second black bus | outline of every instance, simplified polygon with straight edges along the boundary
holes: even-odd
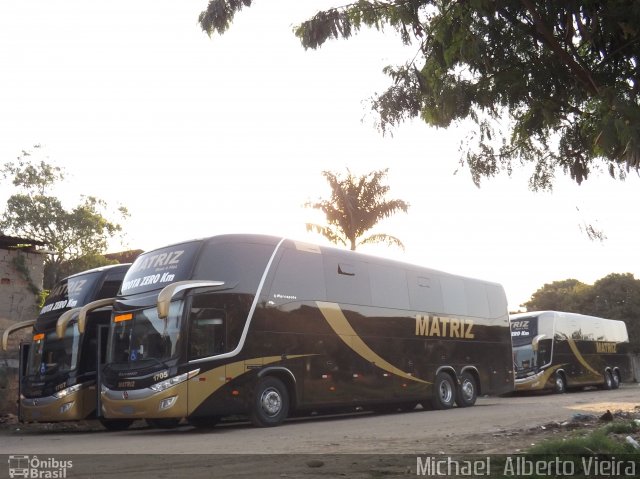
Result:
[[[169,246],[140,255],[129,270],[114,304],[102,389],[103,413],[110,419],[144,418],[158,426],[174,425],[184,417],[195,426],[212,426],[223,416],[247,414],[256,426],[276,426],[294,412],[356,406],[373,409],[412,408],[418,404],[439,409],[474,405],[478,394],[500,394],[513,390],[512,350],[505,292],[499,284],[457,276],[434,270],[347,251],[262,235],[223,235]]]

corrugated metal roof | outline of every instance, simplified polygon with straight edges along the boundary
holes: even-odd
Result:
[[[12,249],[20,247],[22,249],[30,250],[34,250],[36,246],[43,246],[47,244],[44,242],[32,239],[3,235],[5,234],[0,234],[0,249]]]

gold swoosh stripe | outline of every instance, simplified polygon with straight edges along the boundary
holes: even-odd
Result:
[[[592,373],[597,376],[602,376],[602,374],[593,369],[587,362],[578,349],[574,339],[568,338],[567,337],[567,341],[574,355],[582,365]]]
[[[348,321],[341,310],[339,305],[335,303],[316,301],[316,304],[331,327],[344,343],[359,355],[365,359],[386,371],[397,375],[406,379],[426,384],[432,384],[429,382],[415,377],[408,373],[404,372],[381,357],[368,346],[357,334]]]
[[[282,356],[270,356],[243,360],[220,366],[197,375],[189,380],[201,383],[198,388],[190,388],[189,393],[188,402],[189,414],[202,404],[206,399],[227,383],[225,378],[229,377],[236,378],[252,370],[246,368],[247,364],[263,366],[283,360]],[[285,359],[294,359],[299,357],[310,356],[308,353],[301,355],[288,355]]]
[[[556,365],[545,370],[535,383],[540,385],[534,388],[530,385],[535,382],[532,380],[529,382],[521,385],[519,389],[516,384],[516,390],[526,391],[535,390],[540,390],[544,389],[551,376],[555,373],[556,370],[566,365],[567,363]]]

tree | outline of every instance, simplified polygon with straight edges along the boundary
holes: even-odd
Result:
[[[523,304],[527,309],[527,311],[539,311],[552,310],[581,313],[583,309],[586,292],[592,287],[575,279],[565,279],[567,280],[555,281],[545,285],[532,294],[531,299]]]
[[[531,300],[523,305],[530,311],[552,310],[578,313],[625,321],[630,339],[631,349],[635,352],[640,352],[640,280],[634,278],[634,274],[628,273],[623,274],[613,273],[598,280],[592,285],[588,285],[573,279],[564,280],[546,284],[532,295]]]
[[[417,117],[438,128],[468,120],[476,124],[470,139],[466,140],[461,162],[469,167],[474,183],[526,163],[534,166],[529,187],[536,189],[551,188],[555,172],[559,169],[581,184],[595,169],[605,168],[612,177],[623,179],[629,170],[640,167],[640,76],[638,69],[640,58],[640,3],[635,0],[571,0],[357,0],[350,4],[320,12],[294,29],[305,49],[317,49],[328,39],[349,38],[365,26],[380,29],[390,27],[398,33],[402,43],[416,47],[405,65],[385,68],[392,81],[391,87],[371,101],[383,132],[407,119]],[[252,0],[211,0],[199,18],[200,26],[209,34],[226,32],[238,10],[252,5]]]
[[[629,273],[622,274],[612,273],[596,281],[589,292],[584,309],[587,314],[625,321],[632,346],[636,352],[640,352],[640,280],[635,278],[633,274]]]
[[[342,178],[338,174],[328,171],[322,173],[331,187],[331,195],[329,199],[321,199],[316,202],[307,202],[304,206],[320,210],[325,214],[328,226],[306,223],[307,231],[315,231],[321,234],[333,243],[349,246],[351,250],[355,250],[357,245],[381,242],[405,248],[403,244],[397,237],[385,234],[373,234],[363,238],[364,234],[375,226],[383,219],[389,217],[399,211],[407,212],[410,204],[398,199],[388,200],[384,199],[390,188],[381,182],[387,174],[388,168],[356,177],[348,170],[346,177]]]
[[[121,225],[106,219],[103,215],[108,206],[104,201],[92,196],[82,196],[80,203],[71,209],[67,209],[51,190],[59,182],[63,181],[65,177],[64,170],[43,160],[36,161],[31,158],[33,152],[23,151],[16,161],[6,163],[0,171],[5,179],[12,178],[12,183],[18,191],[9,197],[5,210],[0,218],[0,228],[18,236],[22,236],[45,242],[51,251],[45,258],[45,290],[51,287],[64,275],[71,274],[87,268],[112,263],[100,255],[106,250],[108,241],[122,231]],[[120,207],[116,212],[123,220],[129,216],[126,208]],[[41,148],[37,144],[34,149]]]

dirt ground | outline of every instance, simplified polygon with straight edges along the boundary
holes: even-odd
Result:
[[[382,441],[362,440],[357,449],[353,446],[354,438],[342,436],[342,429],[350,422],[368,427],[366,418],[332,418],[294,422],[275,429],[254,429],[247,425],[232,423],[215,428],[214,432],[203,432],[184,426],[172,431],[150,429],[143,420],[135,422],[131,430],[120,433],[107,432],[95,421],[55,424],[18,424],[14,415],[0,418],[0,440],[26,440],[25,446],[43,438],[52,441],[74,440],[108,444],[109,440],[122,441],[122,448],[116,458],[114,449],[105,449],[107,454],[72,455],[76,475],[70,474],[66,477],[96,477],[176,478],[176,473],[188,473],[190,479],[205,477],[321,478],[338,477],[360,478],[403,477],[417,474],[416,456],[444,454],[457,457],[520,453],[547,439],[572,437],[577,434],[585,434],[608,423],[602,418],[608,409],[614,419],[640,420],[640,397],[635,389],[627,390],[626,401],[603,402],[600,395],[592,396],[588,392],[574,397],[585,401],[575,413],[570,412],[564,420],[545,420],[522,427],[470,428],[468,433],[454,433],[436,429],[421,437],[419,446],[410,444],[416,442],[413,437],[386,436],[384,430],[377,432]],[[258,437],[283,444],[298,434],[299,429],[314,428],[314,440],[307,443],[298,438],[287,455],[285,447],[274,448],[274,454],[229,454],[221,449],[222,453],[168,454],[158,449],[128,447],[127,442],[152,445],[156,440],[169,441],[176,445],[193,440],[210,443],[235,441],[236,437],[249,444]],[[415,423],[430,417],[429,424],[442,417],[442,411],[416,412],[370,416],[371,422],[381,422],[388,418],[394,422]],[[321,428],[328,431],[326,436],[317,437]],[[475,414],[490,414],[477,407]],[[627,400],[638,397],[636,402]],[[597,403],[590,397],[597,397]]]

